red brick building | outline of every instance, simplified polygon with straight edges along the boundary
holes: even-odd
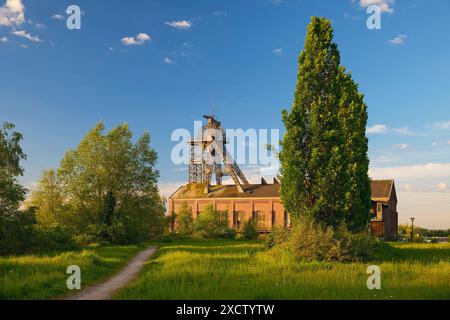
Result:
[[[260,184],[246,185],[246,193],[240,193],[235,185],[220,185],[210,186],[208,194],[204,194],[204,186],[200,184],[190,184],[180,187],[168,200],[168,210],[169,214],[177,213],[182,203],[186,201],[192,210],[195,219],[208,204],[213,204],[216,210],[229,212],[229,226],[237,228],[251,217],[257,221],[258,228],[262,233],[277,229],[289,228],[290,224],[289,216],[282,204],[279,193],[279,183],[276,179],[269,185],[263,178]],[[397,207],[397,199],[393,180],[372,181],[372,190],[371,229],[377,236],[385,238],[396,238],[398,220]]]

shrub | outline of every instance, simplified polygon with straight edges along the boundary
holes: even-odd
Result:
[[[193,231],[193,225],[192,208],[186,203],[188,202],[183,202],[180,208],[176,218],[177,226],[177,231],[180,235],[184,236],[191,235]]]
[[[256,223],[253,219],[249,218],[244,224],[242,228],[242,237],[247,240],[252,240],[257,239],[258,235],[257,226],[256,228]]]
[[[274,248],[286,251],[297,259],[305,261],[347,262],[352,261],[363,261],[371,259],[375,257],[379,247],[380,241],[367,233],[353,234],[347,231],[345,227],[340,227],[337,231],[330,227],[326,229],[310,221],[305,220],[297,222],[284,242]]]
[[[229,238],[235,236],[235,232],[228,227],[229,222],[228,219],[228,213],[225,211],[216,211],[213,206],[209,203],[196,219],[194,223],[194,236],[204,238]]]
[[[36,228],[36,230],[33,248],[38,251],[59,250],[70,250],[75,249],[78,247],[68,230],[61,226],[56,224],[43,228],[39,224]]]

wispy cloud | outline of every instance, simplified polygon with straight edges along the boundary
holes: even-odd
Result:
[[[385,133],[389,130],[388,129],[387,125],[381,124],[375,124],[374,126],[367,128],[366,132],[369,134],[380,134]]]
[[[186,20],[182,20],[180,21],[175,21],[165,22],[165,24],[178,29],[182,29],[186,30],[191,28],[193,24],[191,21]]]
[[[3,36],[4,37],[0,37],[0,42],[3,42],[4,43],[9,41],[7,37]]]
[[[376,5],[380,7],[381,11],[382,12],[386,13],[390,13],[390,14],[394,13],[394,8],[393,10],[392,6],[395,2],[395,0],[360,0],[359,3],[360,6],[365,9],[372,5]]]
[[[273,53],[279,56],[283,56],[283,49],[281,48],[275,48],[277,49],[273,49],[272,52]]]
[[[433,128],[437,131],[449,131],[450,129],[450,121],[445,121],[441,122],[438,122],[434,123]]]
[[[215,16],[227,16],[228,14],[227,12],[219,11],[214,11],[213,14]]]
[[[66,17],[61,14],[53,14],[51,17],[52,19],[57,20],[64,20],[65,18]]]
[[[436,186],[437,190],[440,191],[449,191],[449,187],[447,183],[443,182],[439,183]]]
[[[148,34],[144,33],[140,33],[135,37],[125,37],[121,39],[122,44],[127,46],[132,45],[141,45],[151,40],[151,38]]]
[[[25,31],[26,30],[15,30],[17,31],[12,31],[11,33],[17,36],[22,37],[33,42],[41,42],[44,41],[37,36],[33,36]]]
[[[25,8],[21,0],[6,0],[6,3],[0,7],[0,25],[7,26],[18,26],[25,22]]]
[[[400,45],[405,43],[407,39],[407,35],[401,34],[390,40],[389,41],[390,44],[396,45]]]
[[[174,64],[174,63],[169,57],[165,57],[163,61],[165,62],[163,63],[170,64]]]
[[[410,146],[409,144],[401,143],[403,144],[398,144],[394,145],[394,148],[397,149],[404,150],[409,148]]]
[[[381,134],[394,133],[405,136],[420,136],[421,134],[410,130],[409,128],[405,126],[400,128],[391,128],[384,124],[376,124],[371,127],[366,128],[366,133],[369,134]]]

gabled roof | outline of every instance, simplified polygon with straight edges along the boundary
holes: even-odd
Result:
[[[394,189],[394,180],[372,180],[371,183],[371,197],[373,201],[387,202],[391,199],[392,193]]]
[[[209,194],[204,194],[204,184],[189,184],[179,188],[170,198],[173,199],[188,199],[211,198],[278,198],[280,185],[278,184],[258,184],[248,185],[244,187],[246,193],[240,193],[235,185],[214,185],[209,187]]]
[[[189,184],[181,187],[168,199],[195,199],[228,198],[280,198],[279,192],[280,186],[277,180],[276,183],[270,184],[254,184],[245,186],[246,193],[240,193],[235,185],[216,185],[210,186],[208,194],[204,194],[204,184]],[[394,180],[371,180],[371,187],[372,193],[371,197],[373,201],[386,202],[390,200],[394,187]]]

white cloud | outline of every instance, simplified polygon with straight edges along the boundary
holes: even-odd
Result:
[[[12,31],[11,33],[17,36],[22,37],[33,42],[41,42],[44,41],[37,36],[33,36],[25,31],[26,30],[15,30],[17,31]]]
[[[420,136],[423,134],[415,132],[411,131],[408,127],[405,126],[400,128],[391,128],[384,124],[376,124],[366,129],[366,133],[369,134],[378,134],[395,133],[404,136]]]
[[[380,134],[384,133],[388,131],[388,129],[387,125],[379,124],[375,124],[374,126],[367,128],[367,133],[370,134]]]
[[[275,5],[279,5],[283,3],[283,0],[271,0],[271,2]]]
[[[409,148],[410,146],[408,144],[404,144],[404,143],[402,144],[398,144],[394,145],[394,148],[404,150]]]
[[[0,25],[7,26],[16,26],[20,25],[25,22],[25,8],[21,0],[6,0],[6,2],[0,9]]]
[[[51,18],[55,20],[64,20],[65,18],[66,17],[61,14],[53,14]]]
[[[409,184],[404,184],[406,185],[402,185],[402,189],[407,192],[410,192],[414,190],[413,186]]]
[[[189,29],[192,27],[192,23],[191,21],[184,20],[180,21],[176,21],[166,22],[164,23],[172,27],[179,29],[185,29],[183,30]]]
[[[169,64],[173,64],[174,63],[169,57],[165,57],[163,61],[165,62],[163,63]]]
[[[27,45],[23,44],[21,44],[20,47],[27,49],[29,47]]]
[[[281,48],[275,48],[277,49],[273,49],[272,52],[273,53],[279,56],[282,56],[283,54],[283,49]]]
[[[369,170],[369,174],[372,178],[377,179],[395,179],[404,181],[421,180],[435,180],[450,179],[450,163],[427,163],[425,164],[409,165],[392,167],[376,168],[372,168]]]
[[[438,131],[446,131],[450,130],[450,121],[446,121],[442,122],[436,122],[434,125],[434,129]]]
[[[443,182],[439,182],[441,183],[437,184],[436,188],[440,191],[447,191],[449,190],[449,186],[445,183]]]
[[[400,45],[405,43],[407,38],[407,35],[401,34],[397,36],[393,39],[389,40],[389,44],[390,43],[394,45]]]
[[[144,33],[140,33],[135,37],[125,37],[121,39],[121,41],[123,45],[141,45],[146,42],[151,40],[151,38],[148,34]]]
[[[8,38],[4,36],[2,37],[0,37],[0,42],[5,42],[3,43],[8,42]]]
[[[381,11],[381,12],[390,13],[390,14],[394,13],[394,8],[393,10],[392,6],[395,2],[395,0],[360,0],[359,3],[360,6],[365,9],[372,5],[376,5],[380,7]]]
[[[215,16],[227,16],[228,14],[227,12],[219,11],[214,11],[213,14]]]

